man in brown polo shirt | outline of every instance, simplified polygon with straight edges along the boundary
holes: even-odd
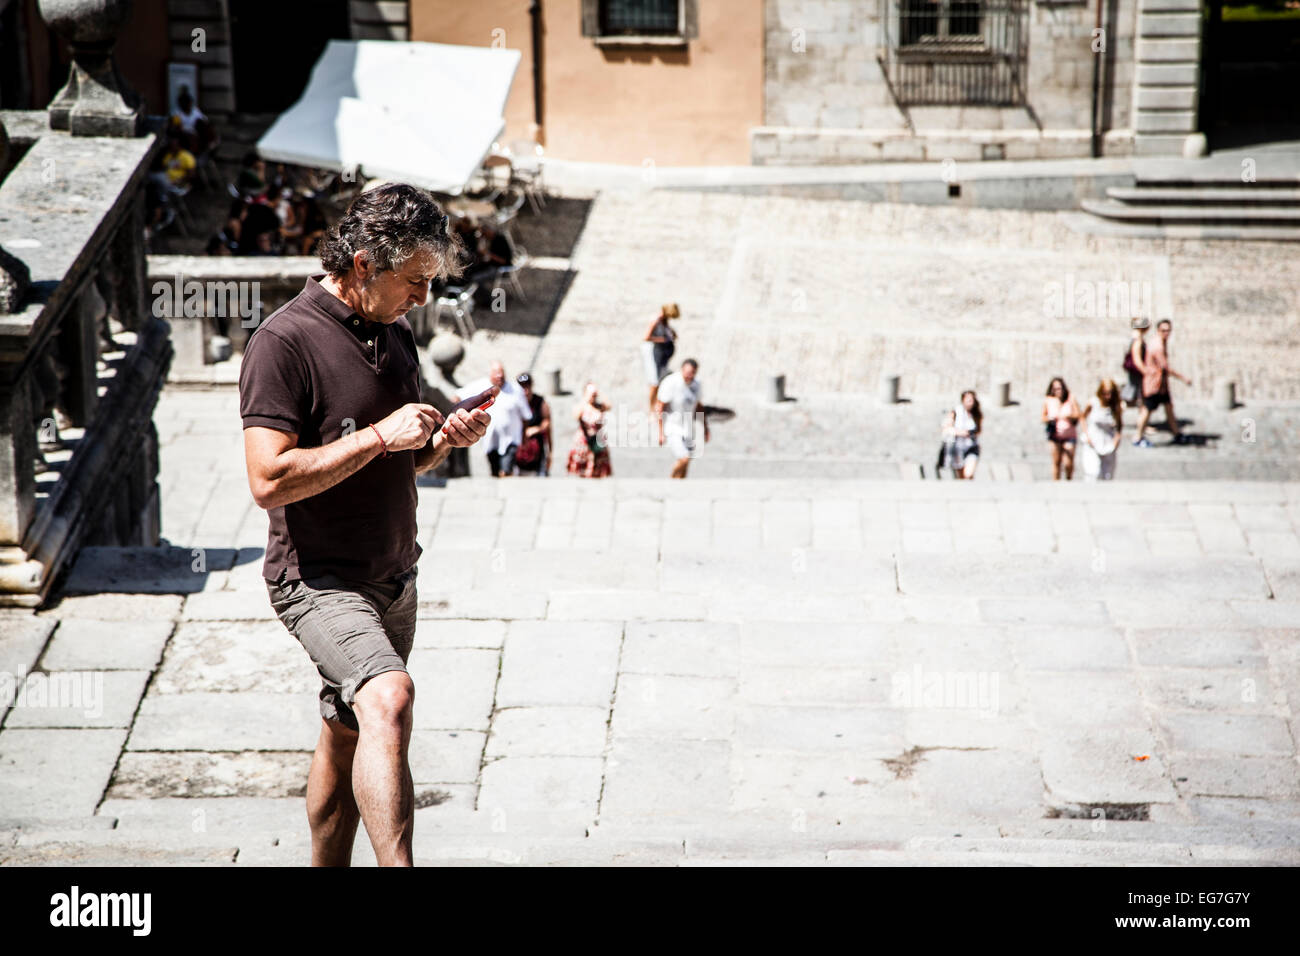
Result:
[[[314,865],[349,865],[358,821],[363,819],[380,865],[410,865],[415,796],[407,760],[415,688],[405,667],[414,639],[416,612],[416,474],[437,466],[454,447],[467,447],[483,436],[491,419],[485,410],[459,411],[445,421],[433,407],[420,402],[417,351],[405,312],[425,302],[430,281],[458,271],[460,244],[447,232],[445,215],[429,194],[412,186],[390,185],[362,194],[321,244],[325,275],[309,277],[302,292],[265,321],[250,338],[241,367],[240,394],[248,477],[254,499],[269,512],[270,528],[263,570],[273,609],[310,655],[321,676],[321,733],[309,774],[306,796]]]

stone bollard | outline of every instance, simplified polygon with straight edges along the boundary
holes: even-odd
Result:
[[[882,404],[894,404],[898,403],[899,397],[899,390],[900,376],[896,375],[882,375],[879,384],[879,399]]]
[[[770,377],[768,383],[768,400],[773,403],[781,403],[785,401],[785,375],[776,375]]]
[[[998,384],[998,398],[1000,407],[1009,407],[1013,404],[1011,396],[1011,382],[1007,381],[1003,381]]]
[[[1224,379],[1216,380],[1214,388],[1214,403],[1217,408],[1228,411],[1232,410],[1237,406],[1236,395],[1236,386],[1234,381]]]
[[[1202,158],[1208,155],[1208,142],[1206,134],[1198,132],[1187,136],[1183,142],[1182,151],[1184,159],[1193,159]]]
[[[558,367],[547,371],[550,378],[551,394],[556,395],[564,395],[561,382],[561,374],[562,370]]]
[[[233,353],[232,342],[228,337],[217,335],[212,335],[208,342],[206,360],[208,364],[215,364],[229,360]]]

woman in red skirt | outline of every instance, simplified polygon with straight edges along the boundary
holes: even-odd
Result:
[[[601,401],[595,384],[590,382],[586,385],[583,402],[575,409],[575,417],[579,426],[569,453],[567,468],[568,473],[581,477],[598,478],[610,476],[612,472],[609,453],[603,432],[604,416],[610,407]]]

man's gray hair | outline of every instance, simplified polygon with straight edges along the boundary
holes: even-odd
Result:
[[[389,184],[361,194],[352,202],[344,215],[321,242],[321,259],[326,272],[339,279],[352,271],[356,252],[365,252],[369,261],[380,271],[397,270],[411,257],[423,251],[431,252],[436,264],[435,278],[441,279],[461,275],[463,246],[456,234],[448,230],[448,218],[438,203],[428,191],[406,184]]]

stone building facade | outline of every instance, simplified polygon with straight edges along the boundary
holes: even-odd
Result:
[[[804,0],[765,0],[765,125],[751,132],[752,158],[756,164],[853,163],[865,161],[1035,159],[1142,154],[1183,154],[1189,136],[1196,133],[1202,18],[1197,0]]]

